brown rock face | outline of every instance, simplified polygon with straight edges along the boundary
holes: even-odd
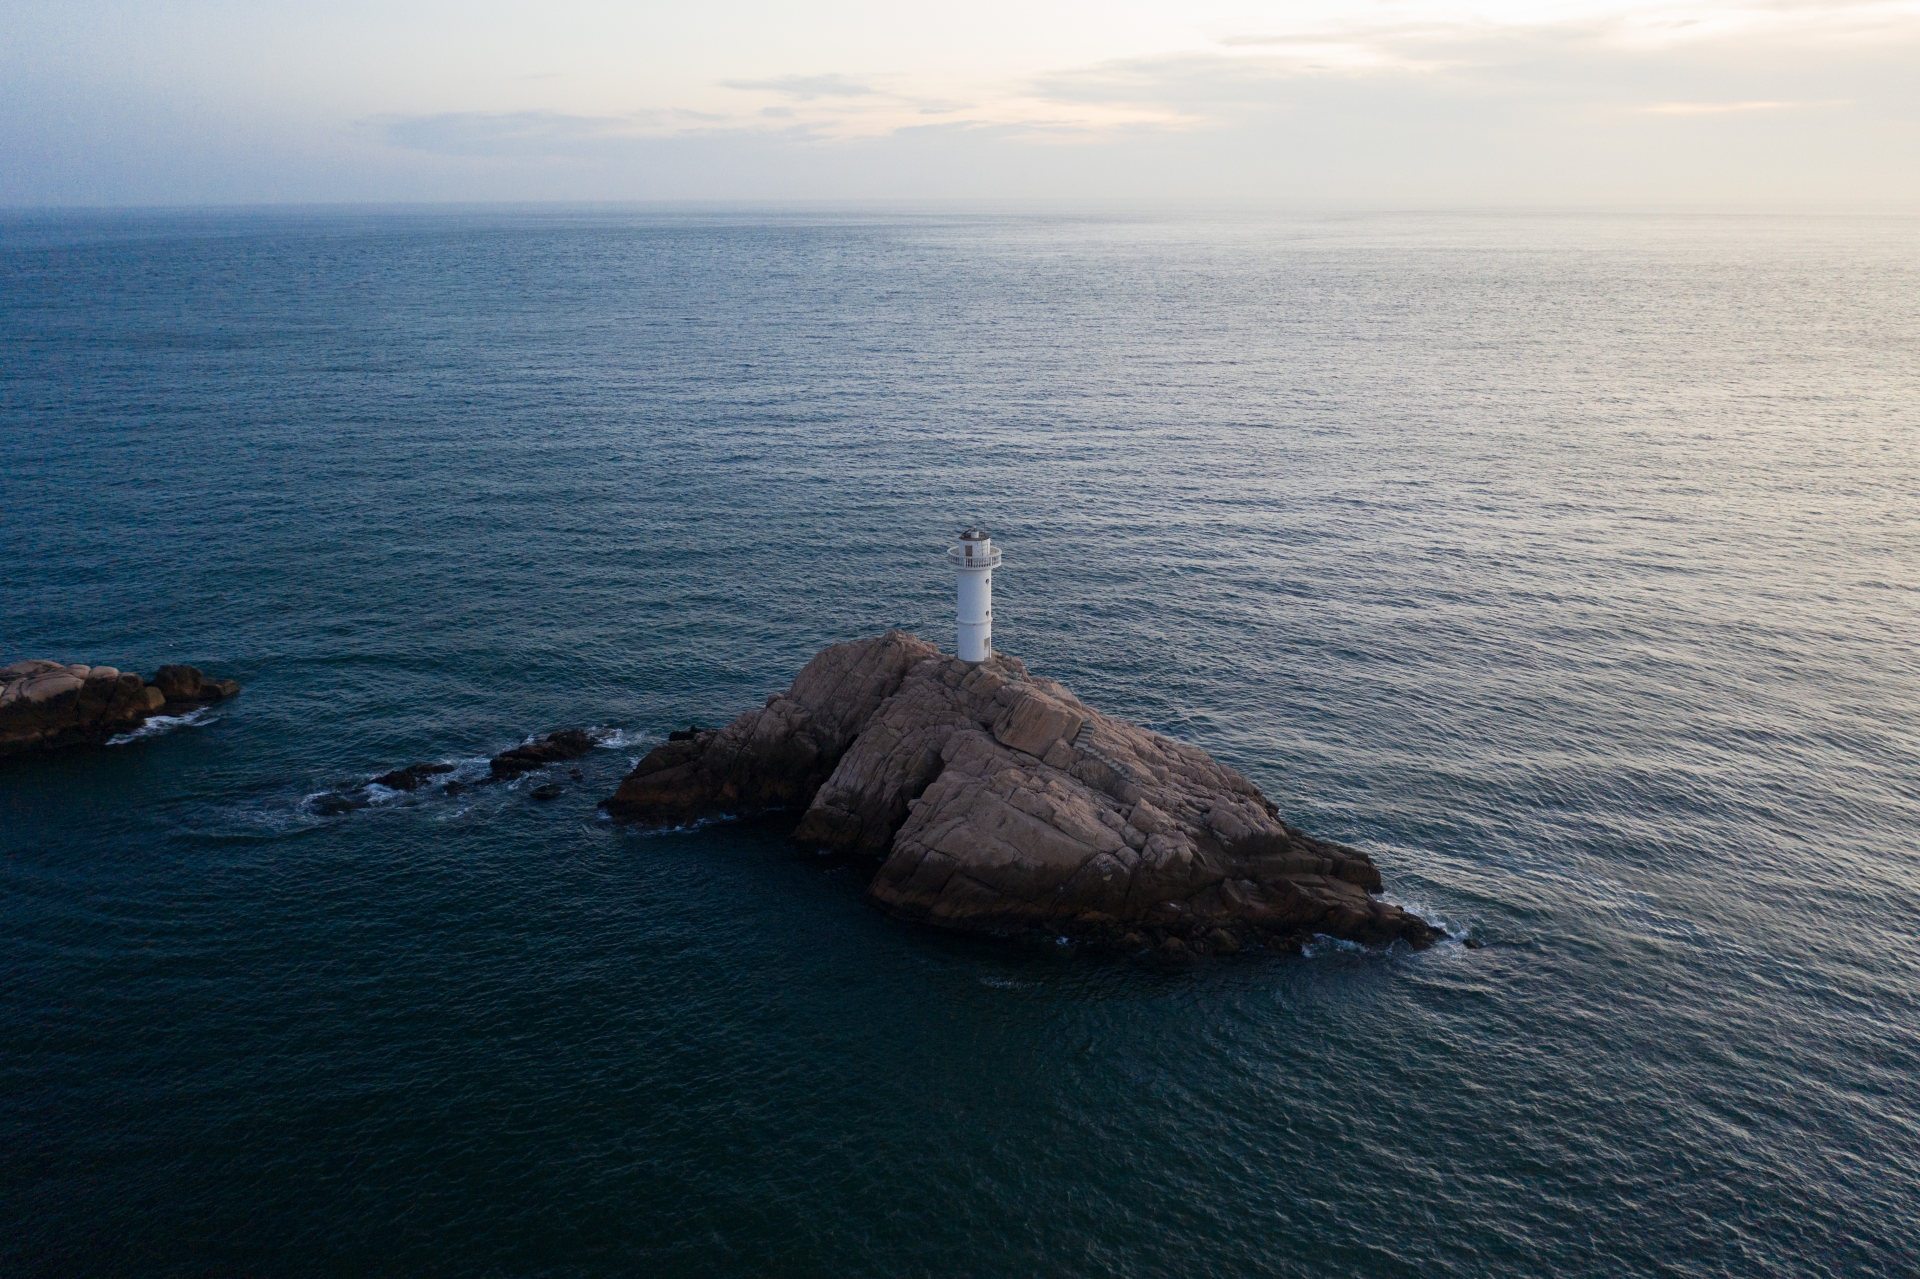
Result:
[[[764,707],[743,713],[723,729],[697,731],[692,737],[663,744],[645,757],[603,806],[615,819],[667,827],[717,815],[772,808],[804,808],[880,705],[895,691],[915,662],[938,656],[938,649],[904,632],[891,631],[881,636],[829,647],[810,661],[786,693],[771,696]]]
[[[163,695],[165,704],[184,709],[230,697],[240,691],[239,683],[229,680],[213,680],[203,675],[197,668],[183,665],[167,665],[159,668],[151,682]]]
[[[199,692],[203,677],[198,668],[182,665],[165,665],[156,671],[152,684],[160,690],[167,701],[186,702],[198,700]]]
[[[1362,851],[1312,838],[1284,824],[1253,782],[1198,749],[1103,715],[1005,654],[966,664],[901,631],[832,647],[811,661],[789,691],[721,729],[657,747],[604,805],[614,818],[660,826],[749,809],[804,809],[793,839],[808,846],[880,859],[868,899],[891,913],[959,930],[1005,933],[1036,928],[1096,940],[1159,945],[1165,953],[1231,953],[1256,938],[1287,944],[1320,933],[1371,943],[1429,944],[1435,935],[1424,920],[1369,896],[1381,890],[1380,874]]]
[[[91,666],[30,659],[0,668],[0,757],[76,745],[97,744],[137,726],[162,709],[184,710],[238,693],[240,686],[232,681],[211,681],[191,667],[162,667],[152,684],[110,666]],[[175,689],[184,693],[190,686],[192,695],[174,696]]]

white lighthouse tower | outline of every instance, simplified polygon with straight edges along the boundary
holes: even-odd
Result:
[[[971,527],[959,534],[959,541],[947,550],[948,561],[958,568],[958,655],[962,661],[977,662],[985,660],[991,652],[992,590],[992,571],[1001,561],[1001,552],[993,548],[991,538],[977,527]]]

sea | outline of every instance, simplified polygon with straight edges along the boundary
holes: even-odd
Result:
[[[0,662],[41,657],[145,671],[180,661],[244,685],[237,699],[89,748],[0,764],[0,1269],[9,1275],[1896,1276],[1920,1269],[1920,218],[1693,214],[1216,214],[963,208],[509,207],[17,213],[0,216]],[[953,532],[978,521],[997,538],[995,645],[1104,710],[1198,745],[1252,777],[1294,826],[1366,849],[1397,901],[1453,934],[1423,953],[1336,943],[1180,965],[1041,939],[956,938],[865,905],[862,872],[787,843],[788,822],[753,815],[660,834],[610,825],[596,805],[669,729],[720,724],[781,688],[820,647],[896,627],[954,645]],[[441,760],[472,776],[492,753],[566,726],[603,739],[578,767],[454,794],[369,787],[386,769]]]

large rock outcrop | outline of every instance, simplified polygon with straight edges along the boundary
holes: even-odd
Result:
[[[231,680],[211,680],[191,666],[162,666],[151,681],[111,666],[68,664],[45,660],[25,660],[0,668],[0,757],[76,745],[98,745],[158,714],[182,714],[239,692],[239,685]]]
[[[868,899],[894,914],[958,930],[1005,933],[1036,929],[1093,940],[1156,945],[1169,953],[1236,950],[1254,941],[1290,948],[1318,933],[1375,944],[1401,939],[1421,948],[1436,935],[1420,917],[1375,899],[1381,876],[1363,851],[1310,837],[1284,823],[1252,781],[1198,749],[1102,714],[1004,654],[966,664],[905,632],[826,648],[787,690],[727,726],[663,744],[643,759],[603,807],[617,820],[666,827],[721,814],[770,809],[801,810],[793,838],[806,846],[878,860]]]

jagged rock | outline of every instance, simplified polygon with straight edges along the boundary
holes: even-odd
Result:
[[[668,742],[650,752],[604,805],[616,819],[670,826],[718,814],[770,808],[804,808],[882,702],[892,695],[915,663],[939,656],[937,648],[903,632],[891,631],[880,637],[833,646],[812,659],[786,693],[771,696],[764,707],[743,713],[723,729],[698,731],[691,738]]]
[[[549,734],[544,740],[514,748],[490,759],[490,776],[493,781],[506,780],[550,764],[581,758],[594,748],[597,738],[584,730],[566,729]]]
[[[548,782],[533,788],[529,793],[531,798],[538,801],[549,801],[561,797],[564,793],[564,788],[558,783]]]
[[[1316,932],[1378,944],[1402,938],[1419,948],[1434,932],[1418,917],[1369,896],[1382,888],[1378,870],[1361,851],[1310,837],[1286,825],[1253,782],[1194,747],[1103,715],[1006,654],[967,664],[902,631],[827,648],[807,665],[790,690],[720,729],[665,743],[643,759],[604,806],[615,819],[665,827],[723,813],[774,808],[803,810],[793,838],[809,847],[880,859],[868,899],[892,913],[963,931],[1008,932],[1032,928],[1119,944],[1145,925],[1165,954],[1232,953],[1262,935],[1292,945]]]
[[[111,666],[66,664],[43,660],[25,660],[0,668],[0,757],[74,745],[100,744],[180,702],[196,705],[238,693],[237,682],[208,680],[192,667],[163,666],[152,683]],[[175,699],[169,689],[185,689],[190,685],[194,695]]]

